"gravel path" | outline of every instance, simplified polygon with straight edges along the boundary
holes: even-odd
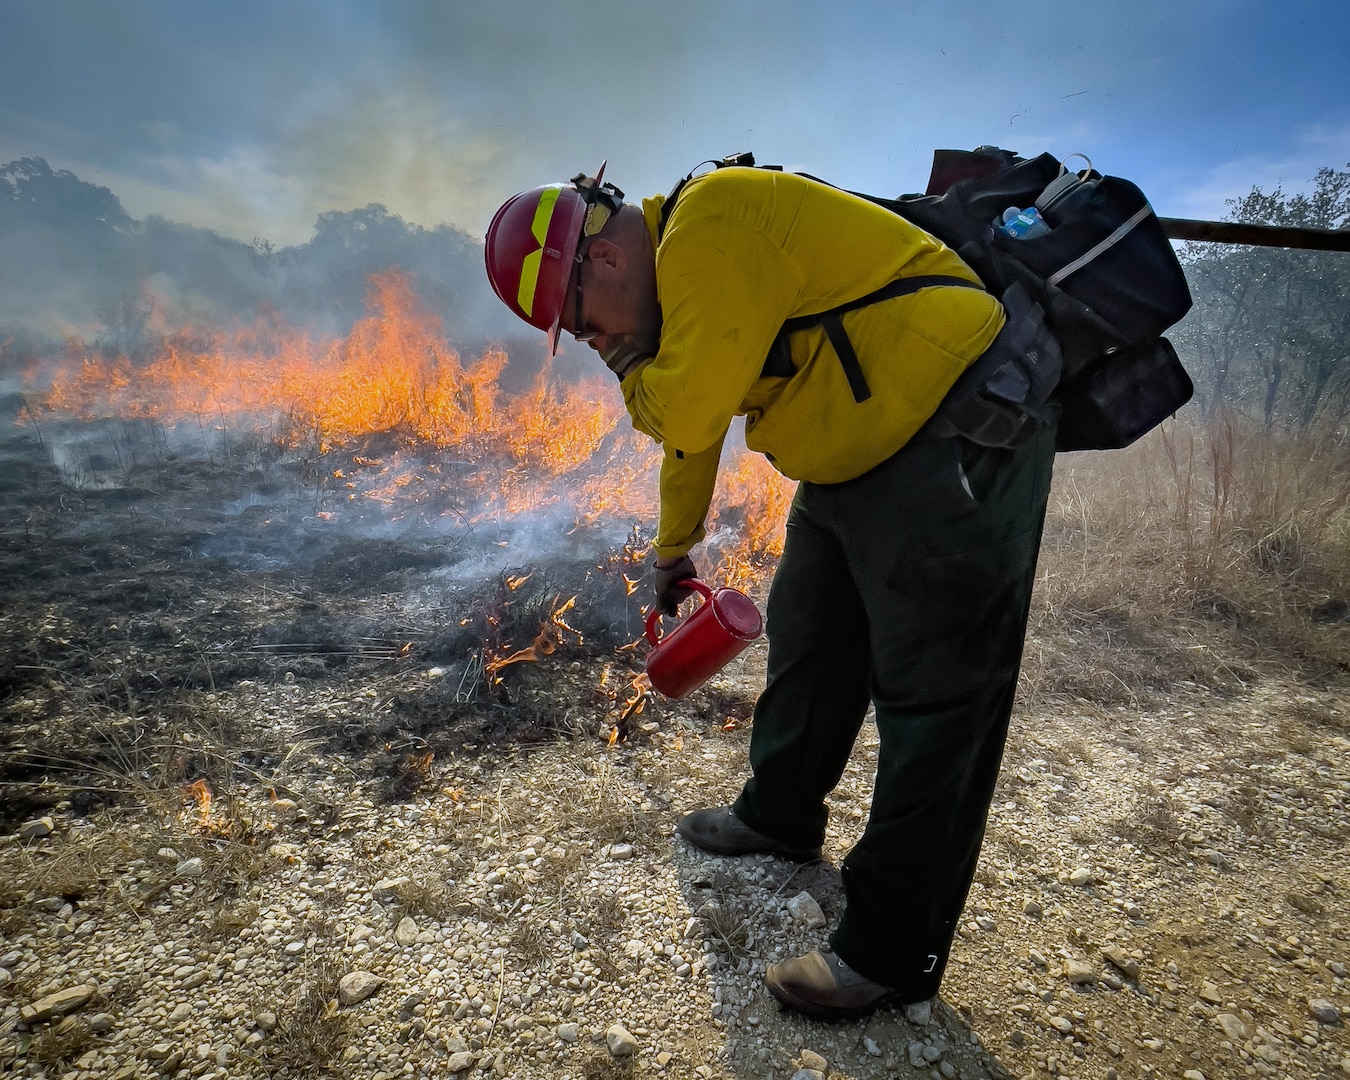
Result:
[[[344,758],[298,751],[285,763],[282,794],[256,783],[217,793],[210,809],[148,788],[146,803],[83,820],[69,804],[0,841],[0,866],[17,901],[0,911],[0,1070],[24,1077],[289,1076],[730,1077],[745,1078],[1006,1077],[1328,1077],[1350,1072],[1343,1017],[1347,1005],[1346,836],[1350,834],[1350,722],[1344,696],[1267,682],[1228,702],[1199,695],[1158,708],[1109,711],[1071,701],[1018,718],[980,869],[942,999],[932,1010],[885,1011],[867,1021],[826,1026],[780,1011],[761,983],[766,963],[821,944],[841,903],[837,867],[866,812],[875,733],[867,735],[835,799],[825,862],[803,867],[767,858],[732,860],[705,856],[671,837],[678,813],[734,795],[744,771],[747,732],[669,722],[653,712],[625,743],[609,746],[598,728],[565,741],[426,762],[416,795],[392,806]],[[331,684],[241,684],[211,706],[285,729],[322,706]]]

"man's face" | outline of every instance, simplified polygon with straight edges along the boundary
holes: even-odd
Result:
[[[659,347],[661,318],[655,295],[654,267],[644,274],[644,263],[620,245],[603,238],[597,238],[581,249],[581,261],[574,266],[561,322],[562,328],[598,352],[610,368],[622,376],[641,359],[655,355]]]

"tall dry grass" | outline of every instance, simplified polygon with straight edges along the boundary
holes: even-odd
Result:
[[[1182,679],[1212,686],[1243,680],[1255,671],[1279,666],[1320,680],[1350,671],[1350,443],[1342,431],[1292,438],[1275,434],[1227,413],[1205,427],[1171,422],[1126,450],[1060,455],[1048,511],[1032,628],[1040,645],[1029,650],[1032,690],[1128,700]]]

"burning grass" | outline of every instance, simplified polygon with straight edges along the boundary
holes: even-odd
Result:
[[[241,493],[251,506],[264,506],[278,484],[255,447],[262,443],[312,488],[311,516],[319,521],[352,520],[434,530],[442,538],[497,531],[521,516],[554,516],[565,530],[587,529],[616,519],[651,526],[659,452],[622,422],[622,404],[611,386],[596,379],[576,383],[554,379],[547,364],[526,390],[509,395],[501,388],[508,357],[494,349],[467,365],[445,341],[438,323],[419,303],[406,276],[391,271],[371,279],[370,312],[344,339],[322,342],[268,320],[230,333],[204,329],[169,340],[162,355],[143,362],[89,351],[58,365],[45,392],[26,396],[21,419],[39,433],[48,428],[55,460],[68,487],[93,490],[120,487],[162,458],[192,451],[231,466],[237,456],[256,482]],[[744,583],[757,579],[781,550],[783,513],[793,487],[756,456],[733,451],[710,524],[720,579]],[[82,436],[65,440],[53,429],[72,417],[88,422],[114,422],[92,448]]]

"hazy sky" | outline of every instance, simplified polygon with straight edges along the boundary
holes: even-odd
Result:
[[[633,197],[664,189],[701,159],[749,148],[763,161],[808,171],[849,187],[886,194],[923,189],[933,148],[995,144],[1025,153],[1088,154],[1098,169],[1138,181],[1163,216],[1222,217],[1225,200],[1260,186],[1302,189],[1320,166],[1344,168],[1350,160],[1350,4],[1343,0],[1084,0],[967,1],[665,0],[661,3],[410,0],[0,0],[0,163],[35,155],[114,191],[136,218],[156,214],[237,237],[293,244],[310,237],[317,214],[378,203],[418,224],[453,223],[480,237],[495,205],[516,190],[609,164],[608,176]]]

